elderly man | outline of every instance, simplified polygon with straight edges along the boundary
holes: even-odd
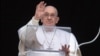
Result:
[[[46,6],[46,2],[45,4],[44,1],[42,1],[37,5],[35,14],[29,22],[18,30],[20,42],[19,43],[19,56],[22,56],[26,54],[24,54],[27,50],[28,52],[28,48],[32,50],[33,48],[33,50],[37,49],[42,50],[59,50],[57,51],[61,50],[65,52],[66,54],[66,56],[71,56],[75,55],[77,56],[81,56],[80,50],[78,46],[78,43],[74,35],[71,33],[60,30],[54,30],[56,29],[52,30],[48,30],[51,32],[42,31],[47,28],[45,27],[48,26],[55,27],[59,20],[58,13],[57,9],[53,6]],[[26,38],[25,35],[26,37],[25,33],[26,34],[27,25],[30,25],[39,26],[39,22],[41,19],[42,25],[43,27],[38,28],[36,32],[33,28],[33,31],[34,33],[31,32],[32,30],[28,30],[31,31],[27,34],[30,35],[31,38]],[[70,37],[68,36],[69,34],[70,36]],[[69,42],[67,41],[70,40]]]

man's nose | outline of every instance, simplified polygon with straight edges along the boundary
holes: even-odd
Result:
[[[51,19],[51,16],[48,16],[48,19]]]

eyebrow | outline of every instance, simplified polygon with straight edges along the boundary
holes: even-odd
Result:
[[[57,14],[55,13],[51,13],[45,12],[45,14],[52,14],[57,16]]]

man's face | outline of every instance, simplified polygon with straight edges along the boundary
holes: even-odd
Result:
[[[58,15],[57,17],[57,13],[56,9],[55,9],[51,7],[47,7],[44,12],[43,19],[42,17],[41,22],[44,24],[42,25],[49,26],[54,26],[58,23],[59,19]]]

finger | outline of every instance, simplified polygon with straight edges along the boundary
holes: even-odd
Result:
[[[37,6],[37,7],[41,7],[41,6],[44,2],[45,1],[41,1]]]
[[[44,9],[45,9],[45,8],[47,4],[45,2],[42,6],[41,4],[41,8]]]
[[[45,2],[43,2],[45,1],[41,2],[39,6],[42,7],[46,6],[45,5]]]
[[[67,48],[67,45],[65,45],[65,48]]]
[[[71,45],[68,45],[68,50],[70,46]]]
[[[69,50],[70,45],[68,45],[67,49],[69,54],[70,51]]]
[[[41,8],[45,9],[45,8],[47,4],[48,3],[45,3],[41,5]]]
[[[63,49],[66,47],[62,46],[62,50]]]
[[[46,6],[47,4],[48,3],[43,4]]]
[[[39,4],[39,5],[44,4],[44,1],[41,1]]]
[[[69,49],[70,45],[65,45],[65,48]]]
[[[41,6],[44,10],[45,8],[47,4],[48,3],[45,3]]]
[[[67,49],[66,45],[64,46],[62,46],[62,50],[65,51]]]

